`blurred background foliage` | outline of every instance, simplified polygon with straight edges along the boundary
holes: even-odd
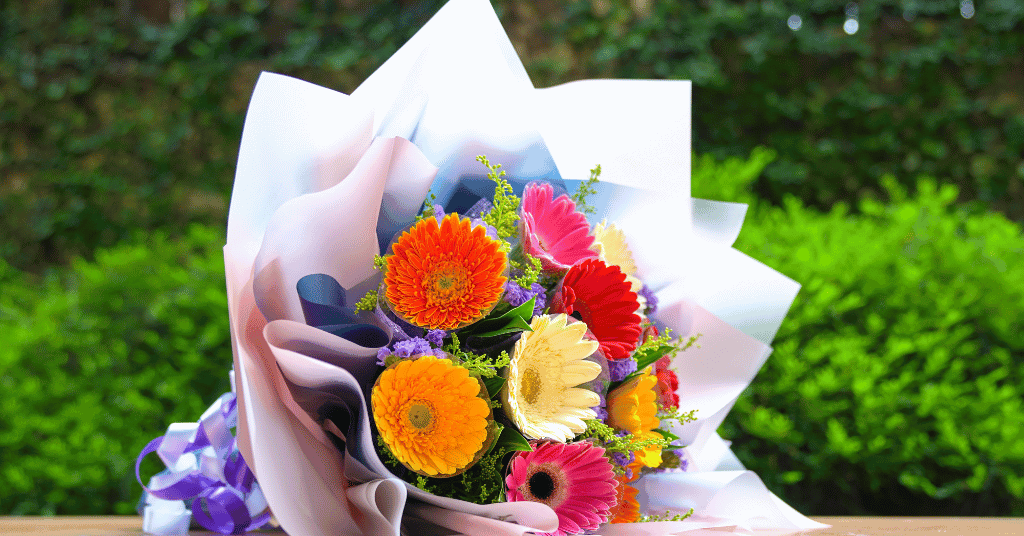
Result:
[[[694,83],[694,196],[752,204],[737,247],[805,285],[775,342],[776,351],[722,428],[739,456],[773,491],[807,514],[1024,515],[1024,434],[1020,421],[1024,391],[1024,67],[1024,4],[1011,0],[722,1],[658,2],[651,0],[495,1],[495,8],[537,87],[592,77],[691,79]],[[58,1],[0,3],[0,444],[0,514],[129,514],[139,493],[130,469],[136,452],[170,422],[194,420],[227,386],[230,351],[220,249],[239,138],[251,89],[261,70],[281,72],[349,93],[434,13],[443,1],[76,0]]]

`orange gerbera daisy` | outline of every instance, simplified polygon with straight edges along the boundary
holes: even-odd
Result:
[[[449,214],[438,223],[437,218],[425,218],[400,235],[392,245],[392,254],[388,257],[384,280],[386,301],[395,313],[410,323],[423,328],[448,330],[462,327],[480,319],[493,309],[501,297],[507,280],[507,256],[500,248],[499,242],[488,237],[484,226],[472,226],[470,220],[461,218],[456,214]]]
[[[452,364],[451,360],[428,355],[414,359],[403,360],[385,370],[378,379],[371,392],[371,405],[375,423],[384,442],[399,461],[413,472],[434,477],[448,477],[459,473],[476,462],[494,439],[490,431],[491,411],[486,392],[481,396],[482,383],[478,379],[470,377],[467,369]]]
[[[617,475],[616,479],[618,483],[616,490],[616,504],[610,511],[609,523],[633,523],[639,521],[639,504],[637,499],[638,491],[636,488],[628,484],[629,480]]]
[[[660,421],[657,417],[657,396],[655,389],[658,379],[650,374],[642,374],[627,381],[607,394],[608,425],[614,428],[627,431],[638,439],[662,437],[654,430],[660,426]],[[661,463],[661,448],[653,447],[635,453],[636,461],[647,467],[658,467]]]

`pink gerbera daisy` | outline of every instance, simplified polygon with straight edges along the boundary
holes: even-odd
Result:
[[[523,197],[522,212],[520,219],[524,250],[541,261],[543,269],[547,271],[564,271],[579,260],[596,257],[596,253],[590,249],[594,239],[590,234],[589,225],[584,215],[576,210],[576,204],[565,193],[554,200],[552,185],[545,183],[532,183],[526,187]]]
[[[609,518],[611,509],[616,505],[616,492],[617,482],[610,462],[604,455],[604,449],[585,441],[569,444],[550,442],[535,443],[533,452],[518,452],[512,460],[510,472],[506,479],[508,501],[530,501],[544,503],[556,511],[559,521],[558,530],[548,535],[561,536],[596,529]]]

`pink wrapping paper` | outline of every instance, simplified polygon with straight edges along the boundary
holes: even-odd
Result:
[[[513,176],[538,177],[551,169],[567,179],[582,179],[596,162],[605,170],[596,203],[600,215],[624,230],[644,281],[656,290],[661,304],[658,316],[681,337],[701,333],[700,346],[677,355],[681,408],[697,409],[698,420],[674,431],[688,441],[689,471],[646,476],[638,485],[645,507],[654,512],[696,510],[686,521],[605,526],[600,534],[669,534],[814,528],[819,526],[788,507],[738,462],[715,430],[771,352],[769,344],[799,287],[796,283],[731,248],[745,213],[741,205],[694,200],[689,197],[690,84],[684,81],[585,81],[535,90],[488,3],[483,0],[453,0],[350,96],[280,75],[263,73],[255,89],[246,119],[229,216],[225,261],[239,412],[238,442],[277,520],[292,535],[399,534],[403,524],[411,530],[493,535],[555,530],[558,518],[547,505],[525,502],[478,505],[428,494],[393,476],[375,455],[364,398],[375,371],[376,349],[364,348],[305,325],[295,291],[296,280],[310,273],[330,274],[356,298],[379,281],[371,260],[379,251],[376,233],[412,219],[431,186],[444,195],[464,172],[481,173],[474,156],[485,153]],[[351,425],[319,421],[310,412],[325,401],[340,401],[357,409]],[[489,68],[486,78],[477,73],[481,64]]]

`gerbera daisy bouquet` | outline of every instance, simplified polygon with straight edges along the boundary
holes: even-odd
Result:
[[[479,156],[494,187],[492,195],[476,200],[464,214],[448,212],[439,204],[427,204],[415,222],[395,236],[386,255],[374,261],[382,273],[382,284],[358,302],[356,309],[375,313],[390,343],[378,350],[378,365],[384,368],[371,387],[371,412],[379,454],[392,472],[423,491],[475,503],[534,501],[551,507],[558,515],[557,535],[582,533],[608,522],[635,522],[641,519],[632,483],[646,471],[684,468],[687,462],[678,452],[684,447],[665,421],[683,424],[695,420],[694,412],[680,412],[672,356],[696,341],[696,335],[684,344],[659,330],[656,295],[640,282],[625,235],[612,223],[588,224],[586,201],[601,173],[598,165],[574,195],[556,194],[551,182],[530,182],[517,197],[501,166]],[[692,511],[670,517],[684,520]]]
[[[173,425],[140,454],[157,453],[168,468],[148,481],[142,507],[147,531],[168,534],[186,530],[190,519],[221,533],[242,533],[272,520],[294,535],[377,534],[672,534],[703,530],[805,529],[819,526],[788,507],[741,465],[715,430],[770,353],[770,343],[799,285],[732,249],[746,207],[693,199],[689,195],[690,84],[682,81],[586,81],[535,90],[489,4],[483,0],[453,0],[350,96],[287,77],[263,73],[254,91],[244,127],[224,249],[233,349],[232,388],[195,423]]]

